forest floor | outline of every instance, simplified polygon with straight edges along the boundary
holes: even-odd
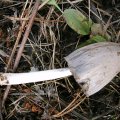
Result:
[[[72,52],[79,47],[82,42],[86,42],[90,38],[91,34],[85,35],[81,35],[77,33],[68,26],[65,21],[60,11],[52,5],[46,4],[42,6],[41,5],[45,0],[41,0],[39,7],[39,11],[37,8],[37,14],[32,18],[34,18],[32,23],[29,23],[30,19],[30,16],[34,15],[34,6],[37,0],[0,0],[0,72],[16,72],[20,73],[36,71],[41,70],[46,70],[58,68],[62,68],[67,67],[67,63],[64,58]],[[120,78],[119,73],[111,82],[100,91],[93,95],[88,98],[83,98],[80,93],[82,92],[80,86],[76,83],[74,78],[72,77],[57,80],[53,80],[46,82],[41,82],[28,84],[9,86],[0,86],[0,116],[1,120],[41,120],[54,120],[58,119],[63,120],[120,120]],[[109,36],[109,41],[120,43],[120,0],[66,0],[57,0],[59,7],[63,10],[70,8],[76,9],[82,12],[86,17],[91,18],[94,23],[98,23],[102,26]],[[26,41],[21,54],[17,54],[22,45],[23,37],[27,36],[26,37]],[[27,31],[28,37],[25,33],[26,29],[32,24],[30,31]],[[17,59],[17,55],[22,57],[18,61]],[[10,54],[14,53],[13,56]],[[17,61],[17,66],[15,63]]]

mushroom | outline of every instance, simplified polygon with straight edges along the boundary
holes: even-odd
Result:
[[[88,97],[94,94],[100,90],[112,80],[120,71],[120,45],[116,43],[108,42],[99,42],[101,43],[97,43],[85,46],[76,50],[66,57],[65,58],[66,62],[67,60],[68,66],[70,68],[65,68],[57,69],[42,71],[33,72],[25,73],[1,73],[0,76],[0,85],[14,85],[27,83],[38,82],[42,81],[51,80],[59,78],[67,77],[73,75],[75,79],[80,85],[82,88],[84,92]]]

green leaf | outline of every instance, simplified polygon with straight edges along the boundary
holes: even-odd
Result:
[[[110,40],[111,38],[111,37],[108,33],[104,31],[104,26],[103,28],[102,24],[94,23],[93,24],[91,27],[91,35],[100,35],[105,37],[103,38],[107,38],[105,39]]]
[[[63,15],[68,25],[79,34],[84,35],[88,35],[90,32],[91,24],[92,26],[92,21],[87,19],[80,11],[73,9],[66,9],[63,13]]]
[[[97,36],[94,36],[86,41],[86,42],[81,43],[78,47],[79,48],[83,47],[87,45],[99,42],[103,42],[107,41],[105,38],[105,37],[99,35],[95,35]]]
[[[97,36],[94,36],[88,40],[99,42],[103,42],[107,41],[106,38],[100,35],[95,35]]]
[[[91,34],[94,35],[99,35],[97,34],[102,35],[104,30],[102,25],[97,23],[93,23],[93,25],[91,27]]]
[[[60,8],[55,0],[49,0],[47,4],[50,5],[54,5],[57,9],[58,7],[58,11],[59,9],[63,14],[63,12]],[[42,2],[45,2],[47,0],[42,0]]]

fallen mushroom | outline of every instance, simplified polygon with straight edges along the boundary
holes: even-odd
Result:
[[[0,85],[12,85],[28,83],[55,79],[63,77],[65,77],[73,75],[75,79],[81,86],[86,96],[90,96],[94,94],[100,90],[112,80],[120,71],[120,63],[119,65],[120,59],[120,45],[116,43],[108,42],[99,42],[101,43],[97,43],[86,46],[77,50],[76,50],[65,58],[66,62],[67,61],[69,68],[56,69],[52,70],[40,71],[36,72],[24,73],[1,73],[0,76]]]

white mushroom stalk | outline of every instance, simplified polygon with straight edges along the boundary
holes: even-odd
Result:
[[[57,78],[61,78],[65,77],[70,76],[73,74],[71,73],[69,68],[63,68],[61,69],[56,69],[43,71],[39,71],[26,73],[1,73],[0,76],[0,85],[14,85],[21,84],[30,83],[43,81],[57,79]]]

